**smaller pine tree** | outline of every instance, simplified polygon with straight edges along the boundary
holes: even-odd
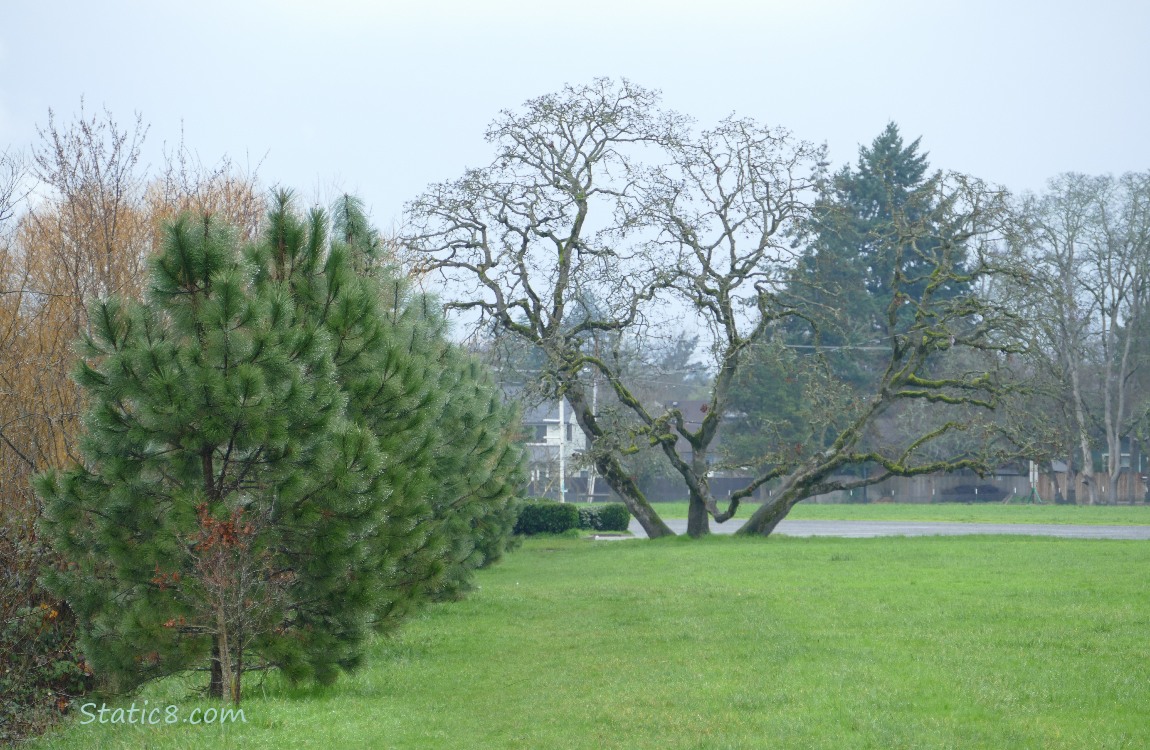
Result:
[[[413,526],[406,540],[410,545],[397,572],[398,582],[387,605],[381,610],[378,626],[385,629],[426,600],[456,598],[469,589],[473,569],[498,561],[511,542],[516,512],[515,501],[524,482],[524,455],[515,438],[519,414],[502,400],[490,371],[448,338],[448,327],[433,297],[413,293],[383,251],[378,234],[370,229],[360,201],[347,195],[335,207],[334,243],[328,273],[334,275],[337,259],[379,303],[386,326],[373,340],[377,347],[362,347],[367,372],[341,364],[355,413],[379,435],[383,453],[402,457],[402,474],[391,478],[406,495],[417,491],[423,503],[402,518]],[[337,319],[332,331],[339,338],[341,328]]]

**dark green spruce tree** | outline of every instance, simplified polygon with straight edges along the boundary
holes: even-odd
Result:
[[[801,346],[821,345],[837,374],[858,387],[874,381],[873,363],[886,360],[879,352],[894,334],[911,319],[909,309],[893,318],[889,315],[898,273],[900,294],[918,298],[927,285],[934,266],[931,247],[921,245],[931,233],[923,232],[917,252],[908,252],[899,237],[899,223],[919,226],[943,223],[937,195],[941,174],[930,172],[926,154],[919,152],[920,138],[906,145],[895,123],[891,122],[869,147],[860,147],[856,166],[846,165],[829,180],[817,202],[808,236],[812,239],[797,267],[792,285],[794,293],[810,300],[809,312],[817,326],[801,320],[790,321],[786,343]],[[942,296],[953,296],[959,289],[947,289]]]
[[[937,199],[941,173],[931,173],[926,153],[920,153],[919,138],[907,145],[893,121],[869,146],[860,147],[857,164],[844,166],[825,183],[805,235],[809,241],[796,267],[789,286],[792,297],[803,300],[804,317],[790,319],[756,352],[741,373],[734,407],[747,416],[731,429],[736,454],[746,460],[780,454],[779,445],[796,455],[826,447],[840,425],[832,416],[848,417],[850,396],[866,398],[881,377],[889,355],[889,341],[912,322],[913,301],[925,290],[935,266],[934,252],[940,233],[923,229],[943,225],[945,209]],[[812,402],[811,376],[818,380],[820,394],[833,393],[836,404]],[[910,247],[900,237],[900,224],[917,226],[916,246]],[[963,290],[949,281],[946,287],[933,293],[936,300],[952,297]],[[779,346],[789,347],[800,360],[779,353]],[[893,304],[896,287],[907,305]],[[761,438],[776,434],[783,441],[778,444]],[[821,429],[807,429],[818,421]]]
[[[50,579],[52,588],[66,597],[84,626],[83,648],[95,670],[114,689],[129,689],[146,680],[185,669],[211,669],[210,693],[239,701],[241,674],[252,667],[275,666],[293,677],[328,681],[357,663],[379,595],[379,562],[370,545],[389,494],[375,435],[345,417],[347,402],[332,364],[340,343],[310,319],[287,283],[252,283],[267,271],[245,260],[232,233],[209,218],[184,219],[169,227],[164,248],[152,264],[150,289],[143,304],[112,299],[95,305],[77,376],[89,399],[82,467],[40,475],[36,486],[46,501],[45,529],[70,564]]]

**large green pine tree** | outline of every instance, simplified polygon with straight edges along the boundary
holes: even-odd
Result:
[[[322,210],[299,215],[289,192],[277,192],[261,238],[240,253],[232,235],[210,221],[182,220],[171,229],[167,247],[154,264],[152,289],[146,305],[107,301],[92,317],[99,322],[78,376],[93,401],[83,468],[42,476],[38,483],[50,506],[47,527],[73,565],[52,583],[73,602],[88,627],[86,646],[95,667],[119,688],[208,661],[212,668],[211,693],[238,696],[243,668],[276,665],[293,678],[331,679],[360,660],[367,627],[388,630],[429,600],[456,597],[468,588],[473,568],[500,558],[510,540],[515,498],[523,476],[515,413],[503,404],[489,373],[447,337],[446,325],[431,298],[413,293],[391,264],[355,198],[338,203],[332,228]]]
[[[374,561],[367,542],[380,517],[387,493],[373,434],[345,419],[346,401],[332,365],[335,342],[303,314],[286,284],[252,284],[258,272],[241,256],[234,234],[206,218],[181,220],[169,229],[164,249],[152,264],[151,285],[144,304],[110,299],[96,304],[77,377],[89,397],[82,467],[40,475],[36,485],[47,501],[45,527],[70,566],[51,577],[50,586],[67,598],[84,626],[83,648],[95,670],[115,688],[126,689],[152,677],[211,663],[211,692],[239,700],[242,670],[262,663],[280,667],[294,678],[333,679],[338,670],[356,665],[376,601]]]
[[[433,595],[438,599],[457,597],[469,589],[472,569],[497,562],[506,550],[517,515],[515,501],[525,481],[522,447],[517,440],[519,419],[518,411],[505,404],[490,372],[472,355],[453,345],[440,346],[438,387],[445,396],[438,423],[443,427],[435,449],[434,472],[439,481],[432,501],[435,520],[443,527],[448,559],[442,583]],[[425,298],[419,308],[430,323],[439,318]],[[440,338],[444,336],[444,324],[440,321],[438,326]]]
[[[432,471],[439,395],[435,388],[437,365],[412,345],[422,337],[402,308],[392,309],[388,287],[398,288],[374,263],[368,251],[378,249],[366,243],[349,242],[338,206],[331,241],[325,213],[315,210],[303,217],[294,209],[292,195],[283,190],[275,195],[263,240],[252,249],[253,265],[261,270],[254,281],[257,287],[285,285],[291,289],[300,314],[332,341],[331,362],[340,389],[346,396],[346,418],[372,435],[374,448],[382,457],[381,480],[387,493],[379,522],[372,526],[366,542],[373,565],[371,579],[375,585],[371,619],[377,630],[392,628],[428,599],[403,573],[413,567],[421,578],[436,578],[442,555],[425,553],[426,548],[439,549],[425,521],[431,514],[428,497],[433,493],[436,479]]]
[[[359,199],[343,196],[333,208],[332,240],[326,256],[316,252],[327,230],[320,216],[304,220],[292,210],[290,194],[278,194],[270,215],[267,241],[258,246],[258,267],[273,269],[268,281],[281,280],[292,286],[301,309],[336,342],[333,358],[337,380],[348,398],[348,419],[373,433],[383,460],[383,480],[389,491],[384,511],[386,519],[370,536],[382,586],[373,619],[376,630],[390,630],[429,600],[455,598],[468,589],[474,568],[499,559],[510,541],[515,512],[514,502],[523,481],[523,452],[516,442],[517,416],[503,401],[489,372],[448,338],[447,326],[433,297],[415,293],[387,254],[378,233],[371,228]]]

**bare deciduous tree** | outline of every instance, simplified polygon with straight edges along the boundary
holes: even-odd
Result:
[[[1011,312],[976,294],[944,294],[940,291],[1016,270],[1004,258],[989,251],[1004,214],[1004,195],[961,175],[936,181],[930,213],[906,207],[894,236],[884,237],[899,269],[903,258],[929,270],[911,279],[900,269],[890,282],[898,292],[889,312],[889,361],[877,391],[858,408],[829,450],[799,460],[781,461],[761,471],[722,508],[710,492],[708,457],[727,409],[732,383],[748,352],[787,319],[812,319],[812,303],[793,281],[794,242],[809,214],[823,173],[824,150],[780,130],[733,116],[696,135],[684,117],[658,109],[657,95],[635,85],[604,80],[529,101],[521,113],[504,112],[486,134],[498,152],[490,167],[470,170],[459,180],[434,186],[410,205],[406,245],[424,278],[442,277],[453,309],[478,311],[480,320],[535,347],[545,364],[541,374],[553,395],[567,398],[586,437],[595,467],[652,537],[670,533],[626,471],[621,457],[646,445],[657,448],[683,482],[690,499],[689,534],[707,534],[709,518],[722,523],[735,515],[741,501],[769,480],[782,479],[784,489],[752,516],[743,532],[768,534],[798,500],[850,484],[829,479],[836,470],[857,463],[877,463],[882,469],[860,482],[873,483],[886,477],[968,467],[982,469],[1002,454],[992,450],[947,460],[921,460],[923,445],[979,422],[966,413],[907,440],[893,453],[866,443],[867,427],[899,400],[917,400],[975,411],[993,409],[1012,388],[1000,355],[1022,349]],[[704,334],[712,383],[703,419],[694,424],[674,405],[640,400],[618,364],[618,347],[672,337],[691,324]],[[624,429],[609,429],[593,404],[591,378],[606,384],[617,405],[631,416]],[[983,370],[939,373],[939,354],[956,346],[980,353]],[[944,222],[919,220],[925,214],[946,217]]]
[[[542,351],[548,365],[544,374],[555,393],[567,396],[589,441],[597,472],[625,498],[630,510],[652,538],[673,533],[658,517],[624,467],[617,449],[603,449],[611,439],[592,411],[590,394],[579,374],[585,363],[583,346],[597,334],[646,326],[647,306],[673,280],[672,270],[659,263],[646,244],[627,241],[643,219],[639,185],[649,177],[636,155],[644,149],[672,143],[682,136],[683,122],[656,109],[656,95],[626,82],[617,87],[603,78],[590,86],[532,100],[522,117],[506,111],[489,129],[486,137],[497,146],[496,160],[487,168],[468,171],[460,180],[435,186],[411,206],[412,226],[407,245],[419,253],[419,273],[437,273],[467,287],[448,307],[478,311],[483,322],[491,320],[503,331],[521,337]],[[586,302],[590,293],[600,302],[594,309]]]
[[[1122,441],[1131,433],[1136,398],[1145,404],[1148,395],[1131,389],[1134,374],[1144,347],[1135,344],[1147,312],[1150,292],[1150,174],[1129,173],[1117,179],[1103,178],[1096,208],[1096,227],[1089,254],[1090,275],[1087,289],[1099,314],[1097,329],[1101,353],[1100,373],[1103,425],[1108,455],[1106,481],[1102,488],[1106,502],[1115,502],[1116,483],[1121,469]]]
[[[1140,391],[1135,375],[1145,353],[1138,339],[1147,321],[1150,266],[1150,175],[1130,173],[1117,179],[1069,173],[1053,178],[1043,194],[1026,196],[1017,207],[1025,228],[1024,251],[1034,273],[1033,330],[1049,361],[1062,376],[1078,458],[1067,456],[1069,489],[1075,485],[1073,466],[1079,466],[1089,504],[1114,500],[1114,482],[1121,469],[1122,441],[1130,434],[1150,395]],[[1098,483],[1094,470],[1094,439],[1100,432],[1107,448],[1106,482]]]

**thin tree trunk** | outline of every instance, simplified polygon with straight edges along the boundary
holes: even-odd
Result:
[[[208,691],[208,698],[222,699],[224,694],[223,689],[223,677],[220,651],[219,634],[213,636],[210,677]]]
[[[233,703],[238,706],[242,697],[241,685],[243,670],[243,650],[241,645],[237,644],[236,663],[236,667],[233,682]]]
[[[1087,490],[1088,498],[1088,504],[1095,505],[1097,500],[1093,468],[1093,462],[1088,433],[1086,420],[1083,408],[1078,364],[1072,362],[1070,369],[1072,389],[1072,395],[1074,400],[1076,429],[1078,433],[1079,448],[1081,452],[1083,465],[1081,471],[1083,479],[1083,483]]]
[[[1072,446],[1067,445],[1066,467],[1066,471],[1064,475],[1064,489],[1066,502],[1074,504],[1078,504],[1077,486],[1077,473],[1074,468],[1074,450]]]
[[[223,611],[221,609],[217,611],[217,625],[218,631],[216,635],[218,640],[222,682],[221,687],[221,697],[225,696],[230,700],[234,700],[235,691],[234,672],[227,634],[227,626]]]
[[[1113,309],[1103,331],[1103,417],[1108,456],[1105,479],[1101,484],[1102,502],[1108,504],[1113,503],[1114,484],[1120,462],[1120,443],[1118,436],[1121,413],[1115,414],[1115,388],[1121,389],[1121,383],[1116,381],[1112,350],[1115,343],[1117,323]]]
[[[1107,425],[1107,434],[1108,460],[1106,467],[1107,471],[1105,481],[1102,486],[1102,501],[1106,504],[1114,504],[1117,500],[1117,484],[1121,463],[1121,440],[1116,430]]]
[[[1114,381],[1115,392],[1115,402],[1114,414],[1110,414],[1110,398],[1107,394],[1107,438],[1109,451],[1108,480],[1109,489],[1108,500],[1112,504],[1118,501],[1118,482],[1121,472],[1121,455],[1122,429],[1125,417],[1128,383],[1128,374],[1133,336],[1128,322],[1124,337],[1117,375]],[[1136,321],[1139,317],[1139,307],[1135,301],[1130,313],[1132,319]],[[1112,319],[1112,330],[1118,330],[1118,320]]]

